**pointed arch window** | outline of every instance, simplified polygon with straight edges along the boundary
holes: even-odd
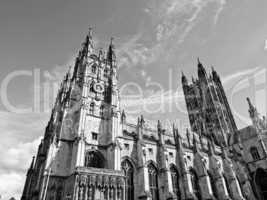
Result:
[[[191,168],[190,172],[192,187],[193,191],[195,195],[198,200],[201,200],[201,196],[200,189],[198,181],[198,178],[196,172],[192,169]]]
[[[257,148],[255,147],[251,147],[250,150],[251,155],[254,161],[255,160],[259,160],[260,158],[260,156]]]
[[[96,72],[97,67],[96,64],[93,64],[91,68],[91,72],[95,74]]]
[[[104,105],[101,105],[100,108],[100,117],[103,117],[104,115]]]
[[[85,156],[85,167],[103,168],[104,168],[104,161],[103,157],[100,152],[94,151],[88,151]]]
[[[90,105],[89,110],[89,112],[92,116],[94,114],[95,106],[96,105],[92,102]]]
[[[180,200],[181,198],[181,196],[179,188],[179,177],[178,172],[175,166],[173,164],[170,168],[172,180],[173,190],[177,197],[177,200]]]
[[[132,164],[127,160],[126,160],[122,162],[122,168],[124,172],[126,179],[126,186],[125,190],[126,190],[125,200],[134,200],[134,170]]]
[[[159,196],[158,183],[158,175],[157,170],[153,164],[149,164],[148,167],[149,181],[150,191],[152,196],[152,200],[159,200]]]

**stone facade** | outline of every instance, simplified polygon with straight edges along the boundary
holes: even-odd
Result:
[[[258,177],[266,177],[266,125],[260,120],[255,108],[250,104],[250,114],[253,122],[252,126],[238,131],[218,74],[213,70],[212,75],[208,76],[202,64],[198,63],[199,80],[194,80],[190,85],[183,74],[182,80],[191,127],[186,134],[180,134],[176,126],[170,130],[163,128],[159,120],[155,128],[148,125],[141,114],[135,125],[128,122],[126,113],[120,108],[116,56],[112,40],[106,54],[101,50],[96,54],[93,44],[92,34],[90,30],[76,60],[73,72],[68,71],[62,83],[43,139],[39,147],[37,156],[33,160],[27,174],[22,200],[163,200],[246,200],[264,199],[266,195],[266,187],[267,181]],[[186,139],[180,136],[187,135]]]

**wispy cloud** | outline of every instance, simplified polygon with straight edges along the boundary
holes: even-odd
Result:
[[[134,36],[126,39],[118,49],[119,65],[122,67],[132,67],[139,66],[146,67],[153,63],[158,63],[158,65],[163,65],[167,63],[171,64],[172,61],[177,58],[177,49],[185,40],[193,29],[200,23],[204,16],[201,15],[204,11],[212,9],[214,10],[212,18],[211,26],[216,24],[227,0],[178,0],[162,1],[150,0],[147,8],[144,9],[148,16],[151,24],[149,26],[144,25]],[[153,30],[148,31],[150,28]],[[210,19],[210,15],[208,19]]]

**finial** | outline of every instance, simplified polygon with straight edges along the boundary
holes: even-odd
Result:
[[[188,83],[187,79],[184,73],[183,72],[182,70],[181,74],[182,72],[182,81],[183,85],[187,85]]]
[[[212,73],[213,72],[215,72],[214,66],[211,66]]]
[[[140,121],[142,125],[145,123],[143,115],[141,115]]]
[[[253,106],[249,97],[246,98],[248,103],[250,107],[254,107]]]
[[[201,64],[199,57],[197,59],[198,64]]]
[[[35,156],[34,157],[33,155],[31,164],[30,169],[33,169],[34,168]]]
[[[88,31],[88,36],[91,37],[92,37],[93,33],[93,29],[90,25]]]
[[[159,131],[160,129],[161,131],[162,127],[160,120],[158,120],[158,122],[157,127]]]
[[[110,40],[110,45],[114,45],[113,44],[114,37],[111,37]]]

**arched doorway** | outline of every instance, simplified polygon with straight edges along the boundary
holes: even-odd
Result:
[[[175,166],[173,165],[171,165],[170,169],[172,180],[173,190],[177,197],[177,200],[180,200],[181,199],[181,195],[179,187],[179,175],[177,170]]]
[[[192,187],[194,194],[198,200],[201,200],[201,195],[198,179],[198,177],[195,171],[196,170],[191,169],[190,171],[191,179]]]
[[[158,183],[158,173],[156,168],[151,162],[148,166],[149,181],[150,191],[152,196],[152,200],[159,200],[159,196]]]
[[[267,199],[267,172],[265,170],[261,169],[257,169],[255,176],[255,181],[257,190],[259,195],[261,199]]]
[[[132,164],[127,160],[126,160],[122,162],[122,169],[124,172],[126,179],[126,185],[125,192],[126,190],[125,200],[134,200],[134,170]]]
[[[102,168],[104,168],[105,164],[105,160],[101,153],[97,151],[88,151],[87,153],[86,151],[85,160],[85,167]]]

